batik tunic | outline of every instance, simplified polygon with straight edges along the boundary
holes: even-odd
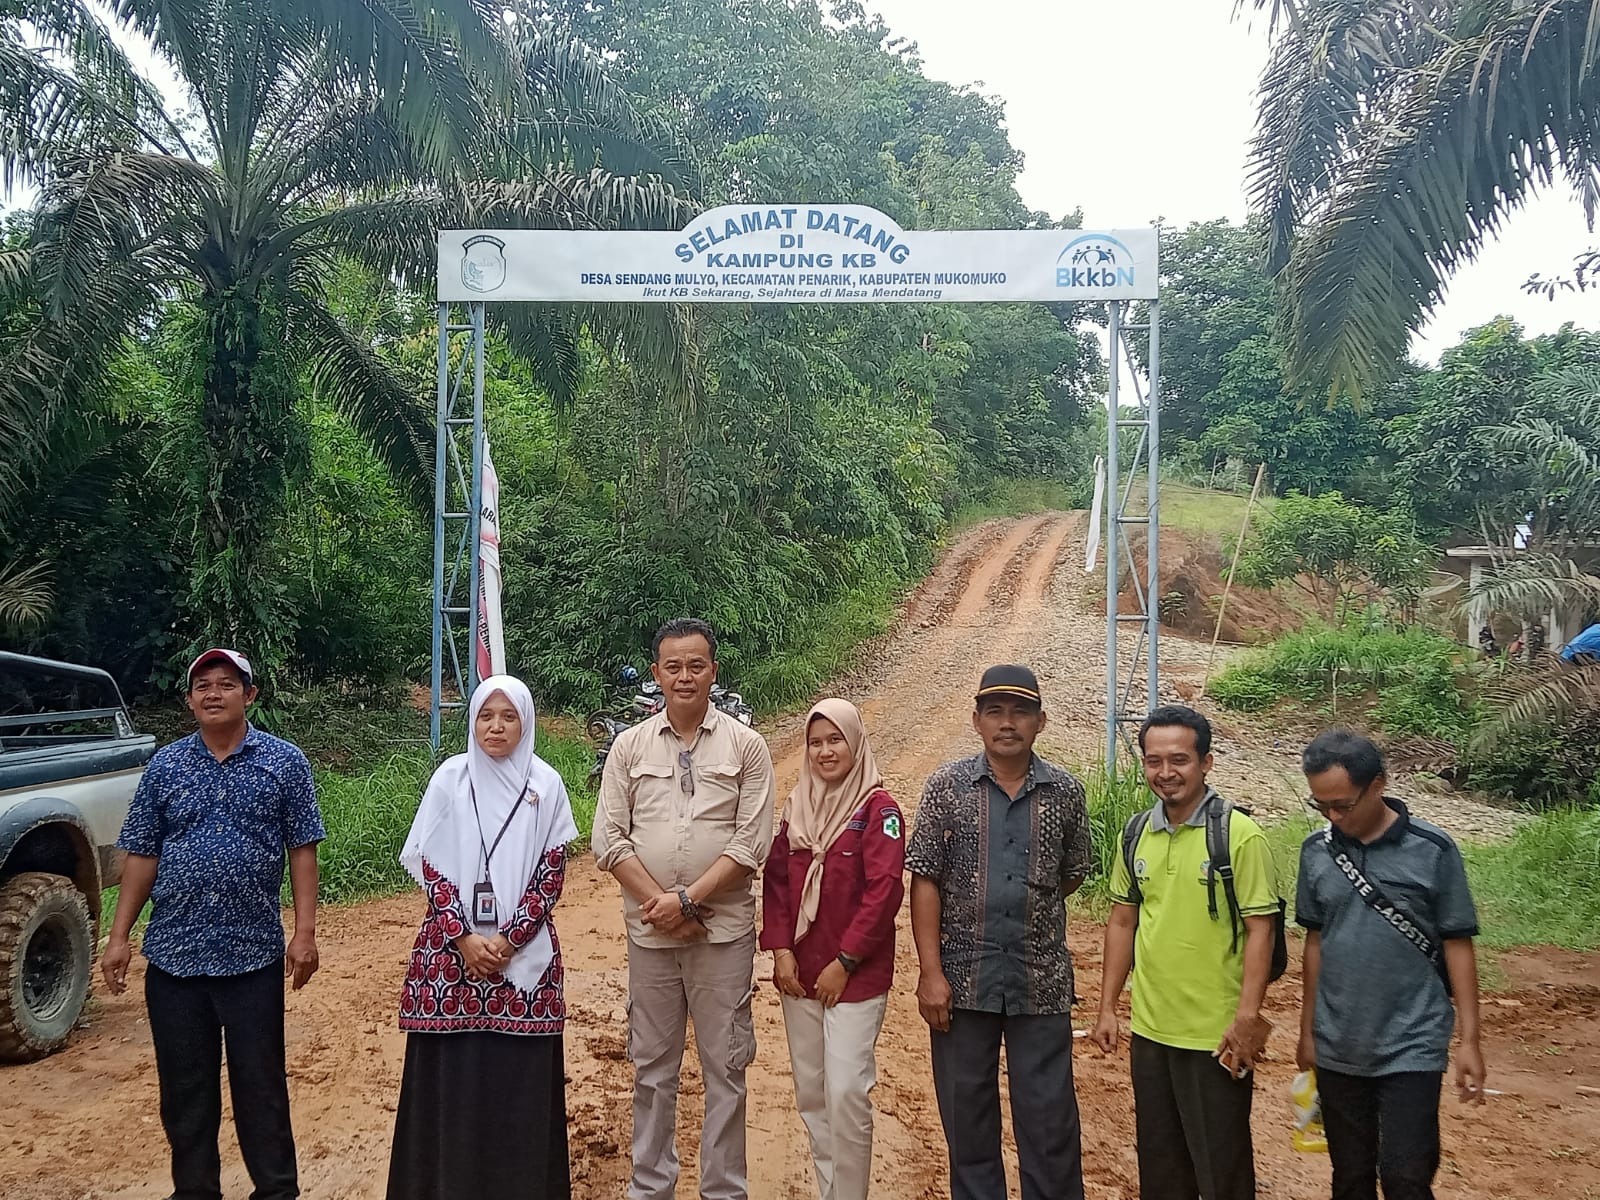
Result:
[[[399,1026],[407,1032],[436,1033],[483,1031],[521,1035],[557,1035],[564,1030],[563,969],[558,938],[549,914],[563,891],[566,851],[559,847],[549,850],[540,861],[514,915],[500,930],[515,949],[522,949],[544,928],[548,928],[554,953],[551,964],[531,991],[524,991],[498,973],[481,980],[472,980],[454,940],[473,931],[457,887],[424,859],[423,869],[428,911],[414,944],[401,1001]]]

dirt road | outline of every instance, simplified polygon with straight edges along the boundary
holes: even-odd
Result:
[[[972,688],[982,663],[1015,658],[1038,666],[1053,717],[1043,749],[1068,758],[1089,758],[1101,742],[1103,629],[1082,576],[1083,515],[1051,514],[982,525],[960,540],[909,604],[900,628],[859,676],[840,685],[862,704],[890,785],[910,808],[930,768],[975,746],[968,722]],[[1446,1109],[1440,1196],[1460,1200],[1535,1196],[1600,1197],[1599,1098],[1576,1089],[1600,1086],[1600,958],[1543,951],[1512,954],[1501,962],[1507,984],[1485,1007],[1491,1086],[1504,1092],[1482,1110]],[[398,984],[422,905],[407,896],[325,912],[320,923],[324,969],[306,990],[287,999],[291,1085],[306,1200],[377,1200],[382,1194],[404,1040],[393,1027]],[[64,1052],[40,1064],[0,1069],[12,1097],[0,1110],[0,1195],[7,1200],[156,1200],[168,1191],[151,1051],[137,966],[127,995],[98,995],[85,1032]],[[587,1200],[620,1200],[627,1176],[631,1075],[624,1048],[625,948],[616,887],[585,859],[574,865],[557,918],[567,956],[570,1020],[566,1040],[575,1194]],[[902,915],[898,977],[880,1048],[873,1194],[886,1200],[929,1200],[945,1193],[944,1144],[932,1098],[926,1035],[910,993],[916,968]],[[764,983],[756,997],[760,1049],[750,1077],[750,1173],[754,1200],[815,1196],[802,1127],[794,1111],[777,994]],[[1292,973],[1272,990],[1273,1058],[1261,1071],[1256,1124],[1263,1197],[1326,1197],[1327,1160],[1289,1150],[1286,1100],[1299,981]],[[1132,1200],[1136,1193],[1126,1061],[1083,1048],[1076,1061],[1090,1198]],[[1218,767],[1224,783],[1268,789],[1283,774],[1282,807],[1293,803],[1292,759],[1260,766],[1271,732],[1240,729]],[[694,1196],[700,1082],[690,1053],[684,1078],[681,1198]],[[1100,929],[1075,919],[1071,935],[1087,1014],[1097,1001]],[[1196,681],[1205,647],[1168,641],[1172,687]],[[771,731],[784,792],[799,773],[794,720]],[[225,1121],[225,1184],[230,1200],[250,1191]]]

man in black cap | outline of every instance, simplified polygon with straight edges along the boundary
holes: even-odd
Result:
[[[983,672],[972,719],[985,751],[939,768],[925,788],[908,851],[913,935],[921,967],[917,991],[920,1012],[930,1026],[935,1089],[949,1150],[952,1200],[987,1200],[1007,1193],[1001,1149],[998,1066],[1002,1038],[1006,1044],[1013,1124],[1017,1143],[1023,1200],[1083,1200],[1080,1129],[1072,1072],[1073,973],[1066,941],[1065,901],[1090,870],[1091,843],[1084,787],[1074,776],[1034,755],[1033,744],[1046,723],[1038,681],[1028,667],[1001,664]]]

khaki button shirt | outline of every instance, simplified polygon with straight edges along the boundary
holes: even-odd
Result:
[[[685,887],[699,879],[719,857],[726,856],[751,870],[752,876],[729,891],[704,898],[712,913],[707,922],[709,942],[732,941],[753,931],[755,914],[753,877],[766,860],[772,842],[775,795],[774,769],[769,749],[759,733],[710,706],[692,750],[693,796],[684,793],[678,754],[685,749],[663,712],[623,732],[614,742],[605,765],[593,826],[592,847],[599,866],[608,872],[630,857],[637,857],[663,889]],[[645,948],[674,948],[684,942],[653,930],[641,920],[636,900],[624,888],[624,909],[630,940]]]

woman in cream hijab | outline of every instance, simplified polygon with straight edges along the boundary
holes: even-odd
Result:
[[[875,1046],[884,1018],[894,968],[895,918],[903,897],[904,821],[897,803],[885,789],[859,710],[845,699],[822,699],[808,714],[801,780],[788,799],[765,871],[761,947],[775,951],[773,982],[781,994],[798,1106],[810,1138],[821,1200],[863,1200],[870,1178],[873,1113],[869,1093],[876,1080]]]
[[[565,847],[578,833],[560,775],[535,754],[535,706],[526,685],[510,675],[485,678],[470,697],[468,751],[444,761],[430,780],[400,859],[427,897],[427,911],[415,943],[401,997],[400,1026],[408,1035],[388,1184],[387,1200],[454,1200],[467,1196],[565,1199],[570,1196],[562,1039],[565,1014],[561,954],[551,915],[564,883]]]

